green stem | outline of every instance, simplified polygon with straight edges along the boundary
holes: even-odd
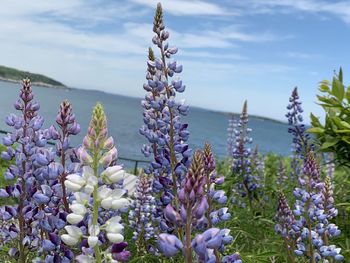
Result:
[[[99,206],[98,199],[98,185],[97,183],[94,187],[93,196],[93,218],[92,223],[94,226],[97,225],[98,221],[98,210]],[[96,150],[94,153],[93,164],[93,166],[94,176],[98,177],[98,153]],[[98,245],[97,244],[94,248],[96,263],[101,263],[102,261],[101,253]]]
[[[191,214],[191,208],[190,204],[187,204],[186,212],[187,216],[186,221],[186,225],[185,232],[186,238],[185,257],[186,263],[192,263],[192,256],[191,237],[191,223],[192,219]]]

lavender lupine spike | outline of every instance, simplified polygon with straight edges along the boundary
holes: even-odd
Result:
[[[52,125],[48,130],[46,137],[55,141],[56,141],[56,154],[59,159],[63,169],[59,176],[59,180],[61,185],[62,193],[62,198],[64,206],[66,212],[69,212],[68,199],[64,183],[67,175],[68,174],[76,171],[77,167],[73,164],[80,164],[79,160],[76,155],[76,149],[70,147],[70,135],[77,135],[80,131],[80,125],[76,122],[74,113],[73,113],[71,104],[66,100],[60,104],[60,109],[56,117],[56,122],[60,130],[57,130],[55,126]],[[67,165],[68,161],[68,157],[71,161],[70,165]]]
[[[233,158],[234,160],[232,169],[237,176],[238,181],[237,186],[238,193],[243,197],[248,196],[250,206],[254,197],[256,199],[255,192],[259,186],[255,177],[252,173],[251,154],[251,149],[248,145],[252,143],[252,139],[249,135],[251,131],[251,129],[247,127],[248,121],[247,105],[247,101],[245,101],[238,125],[235,131],[235,146],[233,150]],[[236,189],[232,189],[234,195],[235,191],[236,193]],[[232,201],[235,202],[234,198]]]
[[[295,188],[294,193],[296,200],[294,214],[297,219],[296,227],[298,230],[300,235],[296,241],[295,255],[300,256],[304,255],[309,258],[311,263],[319,262],[323,259],[327,259],[332,258],[336,261],[341,261],[345,258],[340,253],[340,248],[337,248],[333,245],[329,245],[328,240],[329,237],[340,235],[340,230],[333,224],[328,224],[328,217],[331,218],[336,216],[336,211],[333,207],[333,201],[330,181],[326,178],[326,183],[321,182],[320,175],[320,171],[318,165],[312,152],[308,152],[303,170],[303,175],[299,176],[299,180],[300,188]]]
[[[191,166],[182,183],[182,187],[178,193],[179,200],[181,205],[180,210],[176,211],[172,205],[169,203],[164,211],[164,218],[170,223],[174,225],[181,226],[184,233],[184,235],[179,234],[180,237],[185,236],[182,240],[172,234],[161,234],[158,239],[158,246],[161,253],[168,257],[176,255],[179,251],[183,251],[185,259],[184,261],[188,263],[193,262],[193,251],[199,262],[221,262],[219,252],[223,253],[225,245],[231,243],[233,238],[229,234],[230,230],[226,229],[210,228],[200,234],[195,235],[194,239],[190,239],[196,231],[206,227],[208,220],[206,216],[209,207],[208,202],[208,195],[205,190],[205,186],[207,181],[207,174],[204,169],[212,170],[216,166],[209,154],[204,158],[202,151],[196,151],[193,157]],[[237,255],[235,256],[231,255],[232,259],[236,259]],[[231,258],[225,257],[225,262]]]
[[[231,215],[228,211],[228,207],[222,207],[218,208],[218,205],[223,205],[227,203],[227,197],[223,190],[216,190],[215,186],[224,184],[224,176],[217,176],[216,169],[216,164],[215,159],[212,152],[210,144],[206,143],[204,146],[203,156],[204,160],[204,170],[206,178],[205,187],[207,198],[208,206],[207,213],[208,227],[210,228],[219,223],[224,221],[228,221],[231,217]],[[214,249],[214,253],[217,263],[221,257],[217,249]]]
[[[286,183],[288,179],[286,172],[286,168],[283,160],[282,157],[279,161],[279,164],[277,174],[277,178],[276,183],[279,188],[282,189],[286,187]]]
[[[289,103],[287,107],[288,111],[286,115],[289,125],[288,132],[292,134],[293,138],[292,143],[292,149],[291,166],[292,170],[291,175],[291,179],[296,178],[301,173],[302,163],[301,159],[305,156],[309,149],[313,150],[313,146],[309,141],[310,135],[306,133],[306,128],[303,123],[303,119],[302,112],[303,114],[302,103],[299,98],[297,87],[295,87],[292,92],[291,96],[289,99]]]
[[[151,48],[149,51],[149,56],[147,73],[146,78],[148,82],[143,85],[147,93],[142,103],[144,110],[143,114],[144,123],[139,132],[147,138],[148,144],[143,146],[142,151],[146,156],[153,155],[153,160],[151,164],[144,172],[148,174],[153,174],[154,178],[153,187],[154,191],[160,193],[160,199],[156,201],[159,208],[163,207],[170,203],[177,194],[177,188],[186,172],[190,162],[189,158],[192,152],[187,143],[189,133],[187,130],[187,124],[183,124],[180,119],[180,115],[187,115],[188,107],[181,102],[177,102],[175,99],[176,94],[184,92],[185,88],[181,80],[177,78],[171,79],[175,73],[181,73],[183,67],[175,61],[169,62],[167,60],[178,51],[176,47],[170,47],[166,41],[169,37],[169,33],[165,30],[162,8],[158,3],[154,21],[153,31],[155,35],[152,40],[160,52],[160,58],[155,57]],[[175,207],[178,207],[177,201],[175,200]],[[159,217],[162,211],[158,211]]]
[[[295,257],[294,253],[295,245],[295,241],[298,235],[295,229],[296,221],[294,217],[293,213],[289,206],[285,196],[283,192],[279,192],[278,201],[278,205],[277,212],[275,218],[276,221],[275,230],[276,233],[282,236],[287,253],[290,262],[295,262]]]
[[[83,168],[82,174],[69,174],[66,178],[65,184],[66,188],[75,194],[71,201],[69,207],[72,212],[67,217],[67,221],[71,224],[65,227],[66,233],[61,236],[62,241],[69,246],[73,246],[80,244],[83,253],[75,258],[79,262],[93,262],[100,263],[112,257],[114,260],[121,255],[113,252],[113,245],[123,242],[123,226],[121,223],[121,218],[118,214],[118,210],[126,208],[129,204],[129,199],[122,197],[127,191],[119,187],[114,187],[114,184],[123,180],[124,176],[124,171],[120,165],[114,165],[117,158],[117,150],[114,144],[113,138],[108,136],[107,121],[102,105],[98,103],[94,108],[87,135],[84,138],[82,147],[77,151]],[[101,244],[110,244],[106,251],[101,251],[100,247]],[[101,165],[105,169],[99,176],[99,169]],[[121,254],[126,257],[131,254],[125,251]]]
[[[18,247],[9,249],[11,256],[18,259],[18,262],[26,262],[27,253],[31,250],[37,251],[42,256],[59,246],[58,231],[63,228],[65,221],[65,212],[60,211],[61,191],[52,186],[57,183],[57,178],[62,168],[59,164],[54,162],[54,153],[49,149],[44,148],[47,139],[44,135],[48,132],[42,130],[42,126],[44,121],[42,117],[38,115],[39,103],[33,101],[34,96],[32,90],[29,79],[24,79],[22,88],[20,94],[20,99],[15,102],[15,109],[19,111],[20,115],[11,114],[6,119],[6,123],[14,129],[13,133],[8,135],[3,139],[3,143],[8,147],[6,151],[2,153],[2,157],[8,160],[14,158],[16,165],[11,165],[5,174],[5,179],[16,179],[15,184],[0,190],[1,197],[13,197],[18,199],[18,205],[10,206],[8,205],[0,209],[1,231],[4,242],[18,242]],[[68,263],[72,258],[72,253],[63,246],[60,249],[61,254],[57,254],[55,257]],[[3,224],[4,220],[10,223]]]
[[[149,240],[154,236],[154,229],[152,223],[154,219],[153,215],[156,208],[155,203],[155,199],[152,195],[152,178],[147,175],[142,174],[138,180],[136,189],[134,195],[134,201],[130,204],[129,219],[129,224],[130,228],[134,230],[132,240],[136,241],[137,249],[139,256],[143,254],[147,251],[148,247],[149,246],[145,243]]]
[[[235,120],[234,114],[230,114],[228,122],[227,135],[227,153],[229,157],[232,157],[234,145],[235,138],[234,133],[235,128],[237,125],[236,121]]]

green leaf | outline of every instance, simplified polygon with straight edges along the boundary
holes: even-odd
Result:
[[[323,150],[331,147],[337,144],[339,141],[338,139],[334,139],[333,141],[329,140],[325,141],[321,146],[322,151]]]
[[[342,101],[344,98],[344,94],[345,92],[343,84],[337,79],[334,76],[332,84],[332,94],[340,101]]]
[[[343,74],[341,66],[339,70],[338,78],[341,83],[343,83]]]
[[[322,127],[322,125],[317,117],[311,113],[310,115],[311,121],[312,126],[315,127]]]
[[[313,128],[309,128],[307,131],[307,132],[312,133],[319,134],[324,133],[324,129],[319,127],[311,127]]]

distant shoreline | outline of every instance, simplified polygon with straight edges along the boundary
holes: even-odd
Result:
[[[65,89],[70,89],[69,87],[62,85],[54,85],[42,82],[31,82],[31,85],[36,86],[48,88]],[[12,79],[0,77],[0,81],[5,82],[21,84],[23,82],[20,80]]]

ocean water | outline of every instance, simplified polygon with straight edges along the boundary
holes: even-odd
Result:
[[[139,129],[143,122],[142,115],[141,99],[127,97],[109,94],[103,92],[74,89],[69,90],[38,87],[33,87],[35,100],[40,102],[41,107],[39,112],[45,119],[44,127],[48,127],[53,124],[61,102],[65,99],[69,100],[72,104],[73,110],[82,128],[81,134],[72,139],[73,146],[81,143],[82,138],[86,132],[92,109],[97,101],[103,103],[108,119],[109,132],[114,137],[119,153],[119,157],[134,159],[147,160],[140,151],[142,144],[146,142],[145,138],[138,133]],[[226,156],[227,127],[229,115],[226,113],[210,111],[198,108],[191,107],[189,114],[185,119],[189,126],[190,135],[189,144],[194,148],[201,147],[206,141],[212,144],[213,151],[217,157],[222,158]],[[274,152],[283,155],[288,155],[290,151],[291,138],[287,131],[288,127],[287,124],[256,117],[250,117],[248,126],[252,128],[253,146],[258,145],[260,152]],[[18,97],[19,91],[21,86],[17,84],[0,81],[0,129],[9,131],[9,127],[5,124],[4,119],[9,113],[14,112],[13,103]],[[125,163],[125,165],[131,167],[132,163]]]

